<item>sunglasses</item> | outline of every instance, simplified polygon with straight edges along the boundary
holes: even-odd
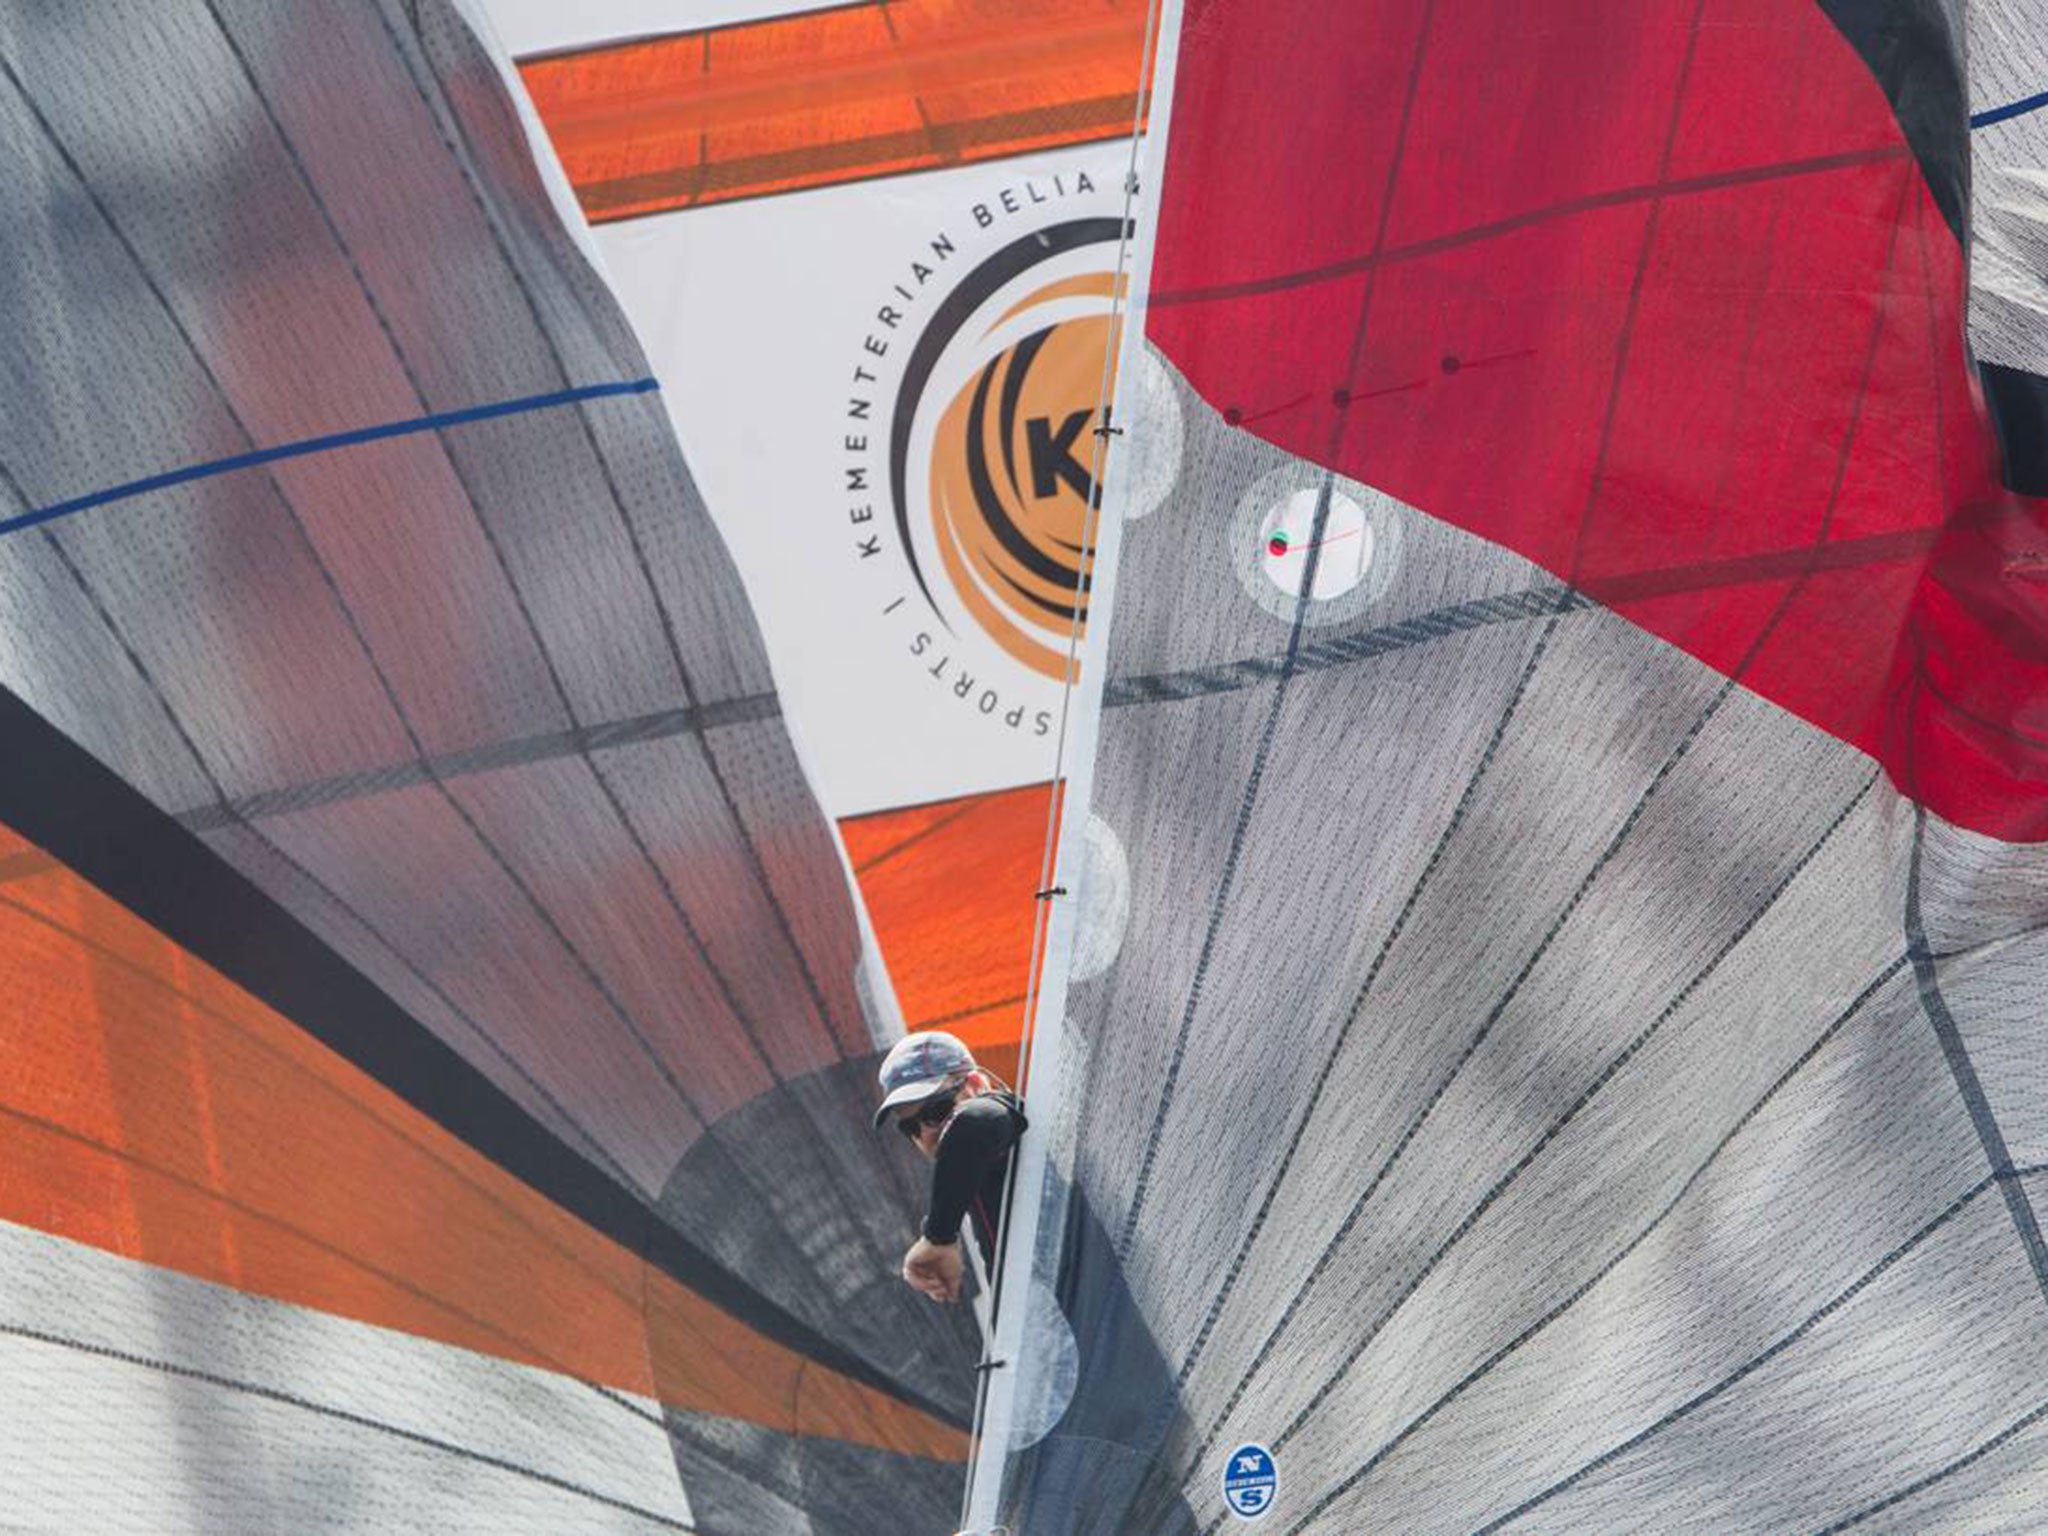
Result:
[[[923,1102],[914,1113],[897,1118],[894,1123],[907,1140],[918,1142],[925,1127],[941,1125],[953,1114],[959,1091],[954,1089],[942,1092]]]

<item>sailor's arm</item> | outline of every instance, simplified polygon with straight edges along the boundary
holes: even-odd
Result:
[[[957,1242],[963,1218],[989,1171],[1017,1139],[1016,1115],[998,1099],[983,1096],[963,1104],[948,1123],[936,1149],[927,1212],[920,1226],[923,1238],[939,1246]]]
[[[985,1177],[1018,1137],[1021,1119],[999,1100],[981,1097],[962,1105],[948,1124],[936,1150],[928,1209],[917,1241],[905,1256],[902,1272],[906,1282],[933,1299],[951,1302],[959,1297],[965,1267],[959,1244],[961,1222]]]

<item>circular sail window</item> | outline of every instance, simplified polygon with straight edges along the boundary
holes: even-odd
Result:
[[[1127,416],[1139,425],[1136,430],[1113,440],[1110,454],[1122,457],[1127,489],[1122,501],[1122,516],[1127,523],[1148,515],[1166,503],[1181,475],[1184,447],[1184,435],[1178,385],[1148,343],[1138,351],[1132,403],[1125,406]],[[1109,472],[1112,486],[1117,470]]]
[[[1318,535],[1318,518],[1324,497],[1323,492],[1302,487],[1288,494],[1269,510],[1261,525],[1259,555],[1264,576],[1285,594],[1298,597],[1307,583],[1314,601],[1327,601],[1356,587],[1365,577],[1373,558],[1374,531],[1359,503],[1350,496],[1332,489]]]
[[[1256,480],[1239,501],[1232,523],[1232,554],[1241,582],[1251,597],[1276,618],[1318,627],[1358,618],[1388,585],[1407,509],[1391,496],[1299,461],[1281,467]]]

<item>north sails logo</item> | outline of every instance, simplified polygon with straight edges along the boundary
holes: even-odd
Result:
[[[877,311],[862,344],[847,405],[845,484],[857,559],[889,581],[878,610],[899,630],[904,655],[965,708],[1020,733],[1049,733],[1070,645],[1086,617],[1098,443],[1113,339],[1117,248],[1125,227],[1116,205],[1085,171],[1023,181],[969,207],[959,242],[947,231],[930,238]]]

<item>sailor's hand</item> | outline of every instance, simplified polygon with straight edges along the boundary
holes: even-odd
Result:
[[[921,1237],[907,1252],[903,1261],[902,1276],[907,1283],[935,1301],[955,1302],[960,1295],[963,1273],[963,1261],[959,1242],[937,1244]]]

